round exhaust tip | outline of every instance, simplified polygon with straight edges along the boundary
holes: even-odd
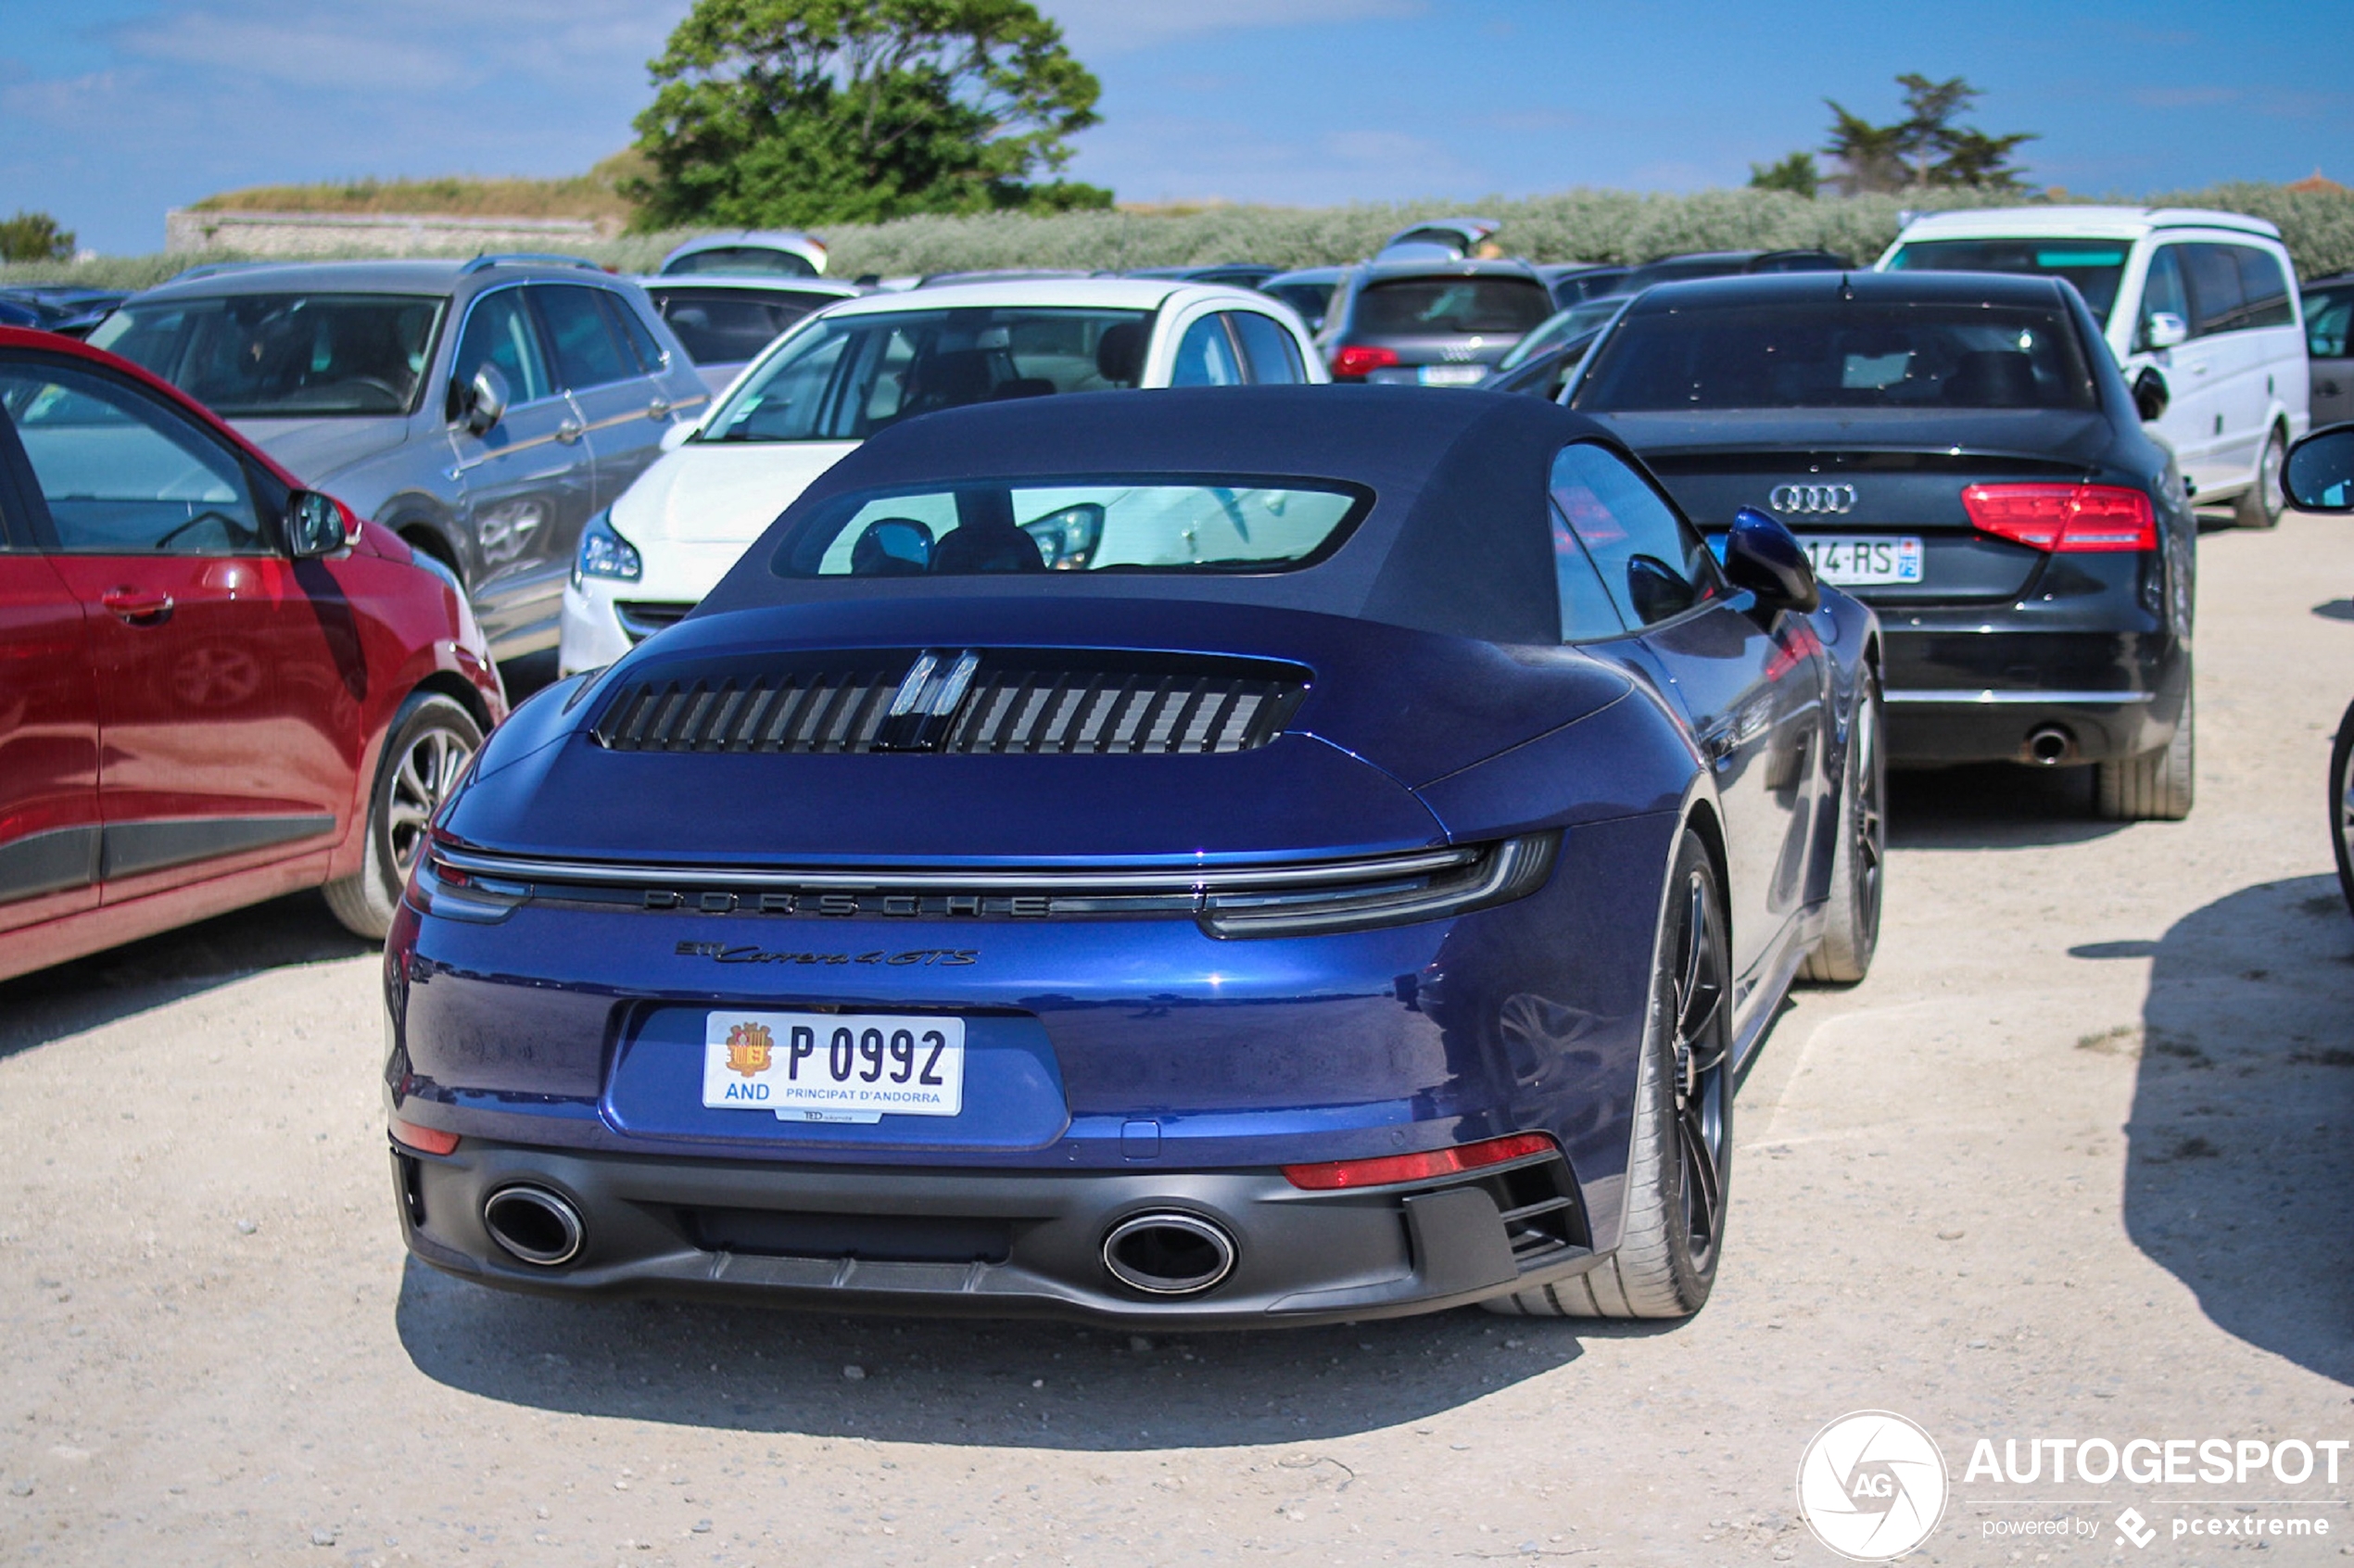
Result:
[[[1236,1251],[1233,1239],[1223,1227],[1200,1216],[1180,1211],[1158,1211],[1133,1216],[1109,1229],[1101,1250],[1106,1268],[1118,1281],[1140,1292],[1162,1296],[1183,1296],[1203,1293],[1223,1282],[1234,1271]]]
[[[2058,725],[2046,725],[2038,727],[2030,733],[2026,740],[2026,750],[2031,760],[2037,764],[2047,766],[2056,765],[2069,759],[2075,752],[2075,740],[2070,731]]]
[[[542,1187],[513,1184],[496,1191],[484,1202],[483,1220],[487,1233],[502,1248],[520,1260],[539,1267],[556,1268],[576,1259],[583,1248],[585,1229],[576,1209],[566,1199]]]

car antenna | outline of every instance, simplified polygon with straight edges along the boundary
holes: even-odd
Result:
[[[1841,275],[1840,297],[1844,301],[1852,301],[1854,297],[1849,272],[1843,269]]]

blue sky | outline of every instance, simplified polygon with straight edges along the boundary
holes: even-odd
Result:
[[[2082,193],[2142,193],[2238,178],[2292,180],[2316,168],[2354,183],[2354,24],[2337,3],[1978,0],[1969,5],[1823,0],[1801,6],[1708,1],[1600,5],[1582,0],[1044,0],[1104,86],[1103,125],[1082,136],[1069,172],[1136,200],[1206,198],[1287,203],[1525,195],[1583,184],[1677,191],[1743,182],[1750,165],[1820,142],[1829,95],[1876,120],[1894,117],[1898,71],[1965,76],[1985,92],[1976,117],[1986,130],[2039,132],[2023,154],[2033,179]],[[165,208],[244,184],[363,176],[576,172],[622,145],[649,92],[644,70],[686,0],[0,0],[0,210],[47,209],[103,252],[158,249]]]

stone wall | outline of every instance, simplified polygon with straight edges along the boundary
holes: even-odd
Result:
[[[396,257],[505,251],[558,250],[609,239],[619,232],[619,223],[610,220],[480,218],[413,214],[359,214],[303,212],[242,212],[173,209],[166,214],[166,254],[230,250],[256,256],[283,257],[365,254]]]

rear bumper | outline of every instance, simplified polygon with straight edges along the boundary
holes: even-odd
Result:
[[[1884,615],[1889,755],[1894,764],[1936,765],[1997,761],[2082,763],[2114,761],[2152,752],[2170,740],[2190,685],[2188,651],[2173,638],[2146,626],[2112,630],[2037,631],[1981,623],[1964,626],[1925,626],[1923,615]],[[2038,755],[2033,740],[2055,730],[2066,742],[2061,755]]]
[[[1580,1273],[1597,1261],[1565,1160],[1550,1155],[1440,1182],[1350,1192],[1301,1192],[1273,1170],[1013,1172],[876,1167],[852,1170],[591,1155],[468,1139],[449,1157],[424,1156],[395,1144],[392,1159],[406,1242],[418,1258],[452,1274],[499,1288],[570,1296],[656,1296],[867,1311],[987,1317],[1060,1317],[1169,1329],[1307,1324],[1436,1310]],[[1191,1296],[1150,1295],[1115,1279],[1103,1259],[1106,1234],[1124,1219],[1169,1210],[1214,1224],[1233,1239],[1234,1266],[1223,1281]],[[577,1258],[554,1268],[525,1264],[493,1240],[482,1215],[488,1197],[520,1182],[553,1192],[578,1211],[584,1239]]]

